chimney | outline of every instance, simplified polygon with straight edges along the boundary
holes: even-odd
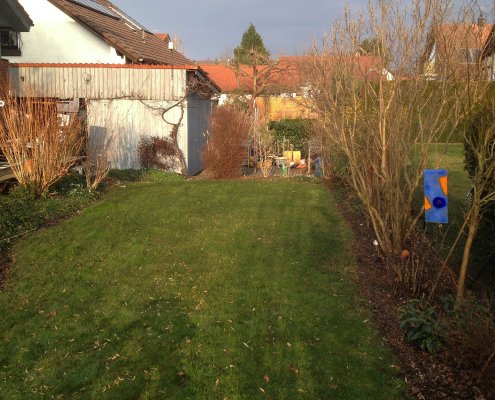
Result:
[[[486,18],[483,13],[482,11],[478,19],[478,27],[483,30],[486,24]]]
[[[170,50],[174,50],[174,43],[171,39],[168,43],[168,49]]]

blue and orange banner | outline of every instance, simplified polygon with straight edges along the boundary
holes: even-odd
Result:
[[[448,223],[448,170],[424,170],[424,191],[425,221],[428,223],[439,223],[444,224]]]

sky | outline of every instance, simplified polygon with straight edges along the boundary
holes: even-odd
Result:
[[[272,56],[301,54],[308,49],[313,41],[321,39],[328,30],[335,19],[342,15],[345,3],[343,0],[192,0],[185,1],[177,0],[112,0],[113,3],[153,32],[168,32],[172,38],[178,36],[181,43],[181,51],[188,57],[194,60],[216,59],[231,54],[233,49],[239,45],[244,31],[253,23]],[[348,0],[351,9],[363,9],[369,0]],[[481,7],[485,9],[490,0],[479,0]]]

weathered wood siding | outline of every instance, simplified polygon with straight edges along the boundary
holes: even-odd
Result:
[[[10,86],[14,93],[22,97],[28,96],[62,98],[112,99],[125,98],[148,100],[172,100],[180,98],[184,95],[186,87],[186,70],[150,66],[141,68],[120,66],[88,65],[69,65],[59,64],[58,66],[38,64],[28,66],[11,64],[9,70]]]
[[[173,125],[178,122],[181,116],[181,106],[178,105],[169,110],[163,118],[162,111],[184,97],[186,90],[187,70],[156,66],[95,66],[85,65],[73,66],[56,65],[44,66],[40,64],[27,66],[11,64],[9,71],[11,91],[21,97],[84,98],[87,103],[87,122],[90,138],[95,148],[109,147],[108,160],[114,169],[140,168],[138,149],[140,139],[144,136],[169,137]],[[201,171],[202,165],[200,157],[204,142],[203,132],[207,129],[211,108],[211,100],[204,100],[191,96],[187,101],[183,101],[184,113],[179,130],[178,143],[187,163],[187,175],[193,175]]]
[[[108,154],[107,159],[113,169],[136,169],[140,168],[138,149],[140,139],[144,136],[167,137],[171,134],[172,124],[179,121],[181,113],[180,107],[175,107],[166,113],[165,117],[167,122],[162,118],[162,110],[169,106],[171,102],[161,101],[149,101],[118,99],[112,100],[90,100],[87,105],[89,134],[94,149],[108,147]],[[178,143],[187,160],[187,124],[185,119],[179,130]]]

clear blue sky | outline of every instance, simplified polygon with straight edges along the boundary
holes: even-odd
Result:
[[[193,0],[186,1],[147,0],[111,0],[119,7],[152,31],[169,33],[173,37],[177,34],[182,42],[182,46],[186,56],[194,60],[213,59],[225,55],[239,44],[243,33],[251,21],[263,38],[266,46],[273,55],[303,53],[310,45],[313,39],[320,39],[334,20],[342,14],[345,2],[338,0]],[[368,0],[347,0],[351,8],[361,8],[368,4]],[[492,0],[478,0],[484,8]],[[456,0],[457,4],[463,0]]]

